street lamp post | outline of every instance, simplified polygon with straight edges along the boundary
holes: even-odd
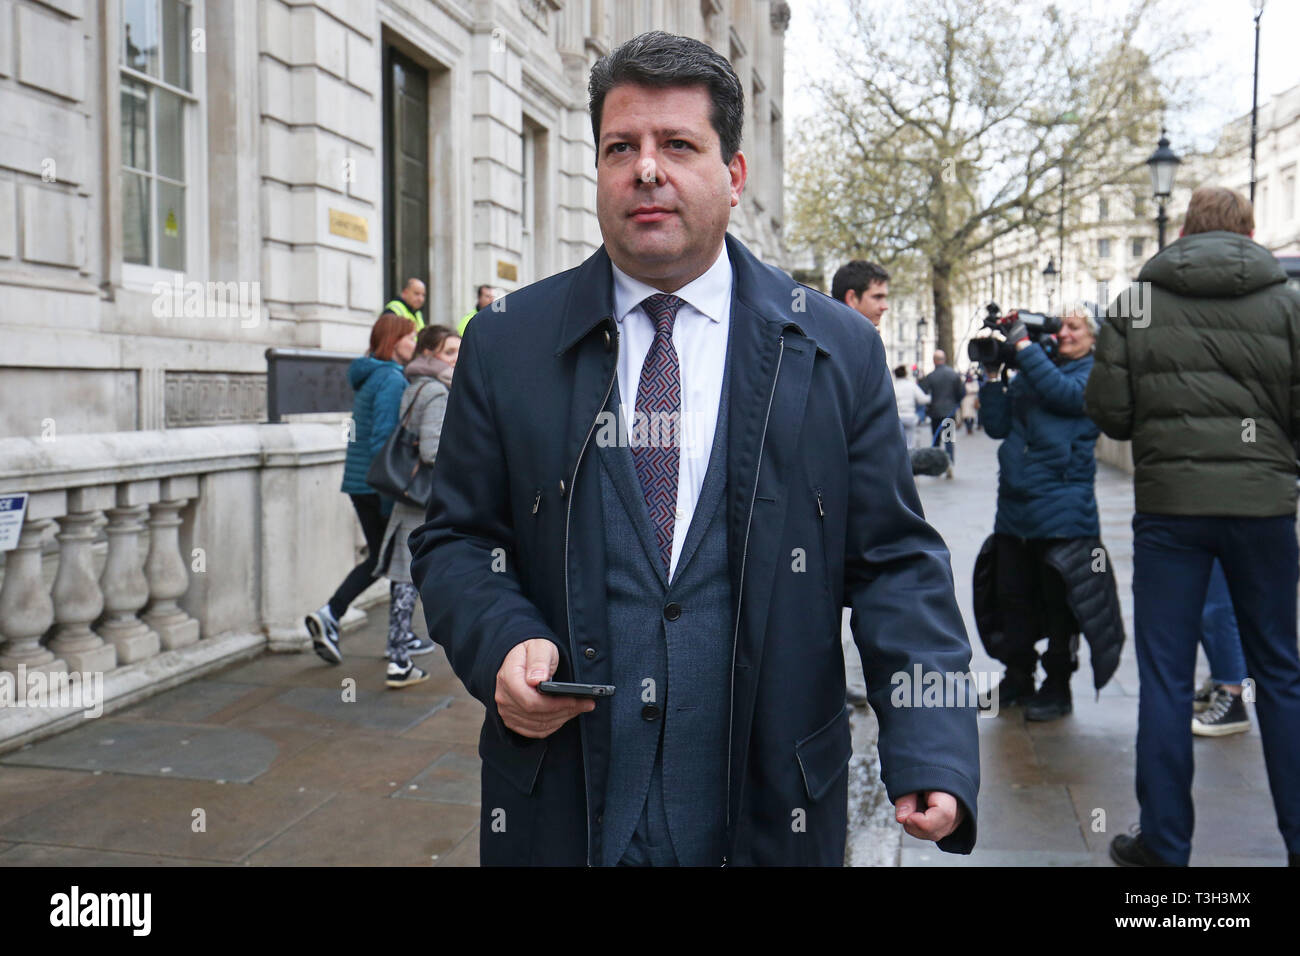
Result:
[[[1165,247],[1167,219],[1165,205],[1171,196],[1176,169],[1182,160],[1172,151],[1166,133],[1163,128],[1157,148],[1147,161],[1151,176],[1153,196],[1158,205],[1158,215],[1156,220],[1158,228],[1158,250]]]
[[[1047,311],[1050,316],[1052,310],[1053,288],[1054,281],[1058,274],[1053,257],[1049,256],[1049,261],[1042,273],[1045,282],[1047,299]]]
[[[921,315],[916,324],[916,359],[914,363],[919,373],[921,369],[921,353],[925,330],[927,326],[927,320]]]
[[[1251,123],[1250,158],[1250,200],[1253,206],[1255,199],[1256,181],[1256,153],[1257,131],[1258,93],[1260,35],[1260,22],[1265,5],[1265,0],[1252,0],[1252,5],[1256,12],[1254,17],[1255,31],[1254,66]]]

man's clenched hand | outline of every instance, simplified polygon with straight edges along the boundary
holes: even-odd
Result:
[[[919,839],[938,841],[955,831],[964,818],[964,810],[956,797],[941,791],[929,791],[924,794],[925,806],[918,806],[922,794],[916,792],[901,796],[895,804],[897,822],[901,823],[908,834]]]
[[[538,684],[551,678],[559,664],[559,649],[548,639],[538,638],[525,641],[517,645],[508,653],[496,678],[495,702],[502,721],[510,730],[529,738],[546,738],[576,715],[593,710],[596,704],[593,700],[563,696],[544,695],[535,689]]]

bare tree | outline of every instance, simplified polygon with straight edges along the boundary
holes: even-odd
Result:
[[[1108,21],[1053,5],[1001,0],[917,0],[905,5],[850,0],[846,28],[828,27],[825,52],[835,68],[813,85],[821,111],[800,127],[790,154],[791,239],[830,258],[862,256],[888,262],[917,257],[927,264],[938,346],[953,353],[952,288],[975,253],[1014,230],[1054,228],[1060,207],[1103,186],[1130,181],[1154,143],[1164,109],[1176,107],[1179,84],[1155,82],[1159,66],[1187,48],[1190,39],[1171,25],[1165,0],[1131,0],[1128,8]]]

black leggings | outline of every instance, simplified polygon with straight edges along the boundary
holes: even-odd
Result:
[[[382,514],[379,494],[350,494],[350,498],[362,528],[367,547],[366,558],[348,574],[329,601],[330,610],[336,620],[340,620],[351,604],[378,577],[375,573],[380,557],[379,553],[388,521]]]
[[[1058,572],[1044,561],[1044,551],[1061,539],[1024,539],[999,533],[996,537],[997,549],[997,601],[1009,650],[1003,660],[1009,669],[1032,673],[1039,659],[1034,644],[1043,637],[1048,637],[1048,647],[1041,660],[1048,675],[1067,678],[1077,667],[1078,625],[1067,603],[1064,582]]]

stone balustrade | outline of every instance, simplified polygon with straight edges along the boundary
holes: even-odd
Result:
[[[16,548],[5,553],[0,588],[0,669],[10,675],[69,672],[104,675],[106,707],[109,711],[231,660],[263,650],[296,651],[311,647],[301,621],[305,610],[319,606],[355,560],[357,533],[348,499],[338,491],[347,436],[339,424],[293,423],[61,436],[54,442],[25,438],[0,439],[0,494],[28,492],[28,506]],[[53,708],[26,708],[0,705],[0,751],[56,729],[77,717]]]

